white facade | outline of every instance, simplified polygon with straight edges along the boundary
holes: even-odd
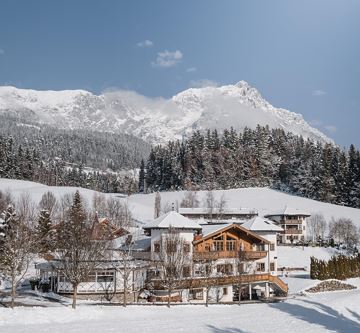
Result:
[[[279,239],[282,244],[295,244],[307,240],[307,219],[310,215],[310,214],[292,209],[292,210],[287,208],[282,212],[265,215],[270,219],[276,223],[283,228],[283,232],[279,233]]]

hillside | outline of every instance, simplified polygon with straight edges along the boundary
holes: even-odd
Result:
[[[99,96],[83,90],[47,91],[28,90],[4,86],[0,87],[0,113],[12,115],[28,121],[43,123],[67,129],[82,129],[131,134],[152,143],[164,143],[170,140],[179,139],[196,129],[203,130],[208,128],[222,130],[231,126],[238,130],[242,130],[246,127],[255,128],[258,124],[263,126],[267,125],[271,128],[282,128],[297,135],[323,142],[333,142],[318,130],[310,126],[300,115],[281,108],[276,108],[266,101],[257,90],[244,81],[240,81],[236,84],[217,87],[194,88],[183,91],[169,99],[145,97],[134,92],[124,91],[105,92]]]
[[[0,136],[4,136],[11,137],[15,147],[21,146],[23,150],[30,149],[28,150],[36,149],[39,153],[39,158],[43,161],[61,161],[67,164],[83,165],[92,168],[104,171],[108,169],[112,171],[126,170],[138,167],[142,158],[146,158],[149,154],[151,145],[134,136],[120,133],[116,134],[112,133],[104,133],[93,130],[79,130],[63,129],[56,127],[38,123],[31,121],[26,121],[6,115],[0,114]]]
[[[353,208],[335,205],[295,196],[284,193],[267,188],[244,188],[240,189],[213,191],[217,199],[224,193],[228,207],[244,207],[256,209],[262,215],[287,206],[297,208],[312,213],[321,212],[327,220],[333,218],[346,217],[352,219],[355,224],[360,227],[360,209]],[[47,191],[51,191],[58,197],[68,193],[74,193],[77,188],[73,187],[60,187],[48,186],[33,182],[0,178],[0,190],[4,191],[8,189],[13,193],[15,197],[25,192],[29,193],[35,202],[39,202],[43,193]],[[150,194],[136,194],[125,198],[128,202],[133,214],[135,218],[146,223],[147,222],[153,220],[155,192]],[[162,192],[161,197],[162,207],[171,205],[182,200],[184,193],[182,190],[177,192]],[[87,201],[91,203],[95,191],[80,188],[80,192]],[[206,192],[198,191],[198,200],[203,200]],[[122,196],[118,194],[104,194],[109,195]]]

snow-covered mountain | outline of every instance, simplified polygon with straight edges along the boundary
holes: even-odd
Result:
[[[188,134],[195,129],[215,128],[219,130],[232,127],[240,131],[246,126],[254,129],[257,124],[268,125],[272,128],[282,128],[293,133],[324,142],[333,141],[318,130],[312,127],[304,120],[302,116],[284,109],[274,107],[263,98],[257,90],[244,81],[240,81],[236,84],[217,87],[193,88],[184,91],[169,99],[157,98],[149,98],[130,91],[111,91],[98,95],[82,90],[48,91],[40,91],[20,89],[6,86],[0,87],[0,111],[23,117],[27,119],[60,127],[76,129],[81,128],[132,134],[152,143],[162,143]]]

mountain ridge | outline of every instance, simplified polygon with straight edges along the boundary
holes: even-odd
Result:
[[[183,91],[168,99],[160,98],[149,98],[132,91],[110,91],[97,95],[85,90],[42,91],[4,86],[0,86],[0,113],[7,113],[25,118],[30,118],[34,121],[63,128],[76,129],[92,129],[105,132],[133,134],[153,144],[164,143],[170,140],[179,139],[190,134],[194,130],[216,129],[221,130],[231,127],[237,130],[242,130],[246,127],[255,128],[258,124],[263,126],[267,125],[271,128],[282,128],[297,135],[301,135],[314,141],[329,142],[334,142],[320,131],[307,123],[301,115],[281,108],[277,108],[273,106],[263,98],[257,89],[251,86],[245,81],[240,81],[236,84],[216,87],[192,88]]]

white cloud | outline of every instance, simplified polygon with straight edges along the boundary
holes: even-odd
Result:
[[[309,123],[311,126],[319,127],[323,124],[322,123],[321,121],[317,119],[312,119],[314,120],[310,120]]]
[[[216,81],[207,79],[200,79],[198,80],[191,80],[189,84],[189,87],[194,88],[214,87],[217,87],[218,85],[218,83]]]
[[[0,55],[4,55],[5,54],[5,50],[0,48]]]
[[[313,90],[312,93],[312,95],[317,97],[326,95],[327,93],[326,91],[319,89],[315,90]]]
[[[150,64],[154,67],[156,67],[167,68],[172,67],[178,64],[182,60],[183,56],[182,52],[180,50],[172,51],[165,50],[162,52],[158,52],[157,57],[155,61]]]
[[[328,131],[328,132],[333,133],[337,132],[337,128],[333,125],[327,125],[323,127]]]
[[[188,73],[192,72],[196,72],[197,70],[197,68],[195,67],[189,67],[191,68],[187,68],[186,71]]]
[[[151,47],[155,44],[152,41],[147,39],[147,40],[142,41],[137,43],[137,46],[141,48],[150,47]]]

